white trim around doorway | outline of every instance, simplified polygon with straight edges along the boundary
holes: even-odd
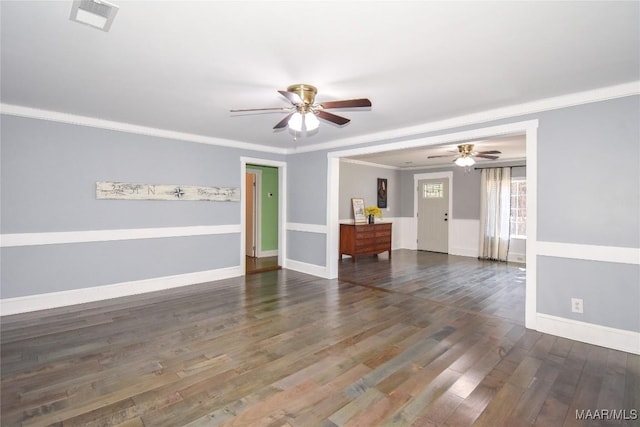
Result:
[[[246,249],[245,245],[246,233],[246,182],[245,177],[247,170],[247,164],[262,166],[278,167],[278,173],[278,248],[277,253],[279,265],[283,268],[287,268],[286,251],[287,197],[287,189],[286,185],[287,179],[286,170],[287,162],[247,157],[240,157],[241,164],[240,215],[241,220],[240,229],[240,237],[241,241],[240,248],[240,268],[244,276],[246,269]]]
[[[339,180],[340,158],[363,154],[371,154],[394,150],[451,143],[468,140],[489,138],[497,136],[516,134],[526,134],[527,182],[527,231],[525,319],[525,327],[536,330],[537,309],[536,296],[537,223],[537,136],[538,120],[523,121],[427,137],[411,139],[390,143],[331,152],[327,153],[328,159],[327,184],[328,193],[327,214],[327,245],[326,249],[327,269],[327,278],[333,279],[338,277],[339,207]]]

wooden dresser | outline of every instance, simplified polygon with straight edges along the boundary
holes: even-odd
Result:
[[[375,255],[387,251],[391,259],[392,223],[377,223],[373,224],[340,224],[340,259],[345,255],[351,255],[354,262],[358,255]]]

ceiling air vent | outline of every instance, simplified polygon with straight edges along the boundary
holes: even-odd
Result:
[[[73,2],[70,17],[71,20],[97,28],[104,31],[108,31],[119,9],[119,7],[111,3],[100,0],[77,0]]]

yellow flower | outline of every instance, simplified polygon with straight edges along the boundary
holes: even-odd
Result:
[[[376,206],[369,206],[365,208],[365,213],[367,216],[372,215],[376,217],[382,218],[382,210]]]

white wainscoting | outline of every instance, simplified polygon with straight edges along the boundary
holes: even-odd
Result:
[[[511,237],[509,245],[509,250],[507,260],[509,262],[522,263],[526,263],[526,249],[527,239],[519,237]]]
[[[393,249],[404,249],[417,250],[417,218],[413,217],[399,217],[397,223],[397,227],[393,228],[397,235],[393,238],[398,241],[398,246]]]
[[[163,290],[224,279],[241,276],[245,274],[240,266],[234,266],[212,270],[140,280],[86,288],[11,298],[0,299],[0,316],[36,311],[115,298]]]
[[[478,257],[479,233],[479,220],[475,220],[457,219],[453,218],[450,222],[449,231],[449,254],[459,256]],[[401,217],[393,219],[394,226],[393,231],[393,249],[402,249],[417,250],[417,218],[413,217]]]
[[[628,331],[546,314],[537,312],[536,317],[536,330],[554,335],[560,336],[574,340],[636,354],[640,354],[640,332]],[[615,263],[632,264],[636,265],[640,264],[640,249],[634,248],[614,247],[540,241],[535,242],[537,256],[543,256]]]
[[[479,255],[479,220],[475,219],[458,219],[452,218],[450,224],[449,232],[450,236],[449,240],[450,244],[449,250],[449,254],[477,258]]]
[[[473,257],[478,257],[479,234],[479,220],[451,219],[449,230],[450,235],[449,240],[450,245],[449,249],[449,253],[453,255]],[[392,218],[384,218],[382,222],[392,222],[393,226],[392,237],[392,249],[402,249],[417,250],[417,218],[413,217],[394,217]],[[344,223],[349,224],[353,223],[353,219],[341,219],[339,223]]]
[[[244,275],[244,271],[239,265],[226,268],[118,283],[86,288],[11,298],[0,299],[0,316],[47,309],[139,294]],[[178,227],[165,227],[133,229],[95,230],[60,232],[24,233],[5,234],[1,235],[1,247],[12,247],[116,241],[143,239],[198,236],[241,233],[240,224],[194,226]]]
[[[311,275],[323,278],[328,278],[328,270],[326,266],[317,265],[287,258],[286,261],[286,269],[292,270]],[[286,229],[290,231],[303,232],[319,234],[327,234],[327,225],[317,224],[298,223],[288,222],[286,225]]]

